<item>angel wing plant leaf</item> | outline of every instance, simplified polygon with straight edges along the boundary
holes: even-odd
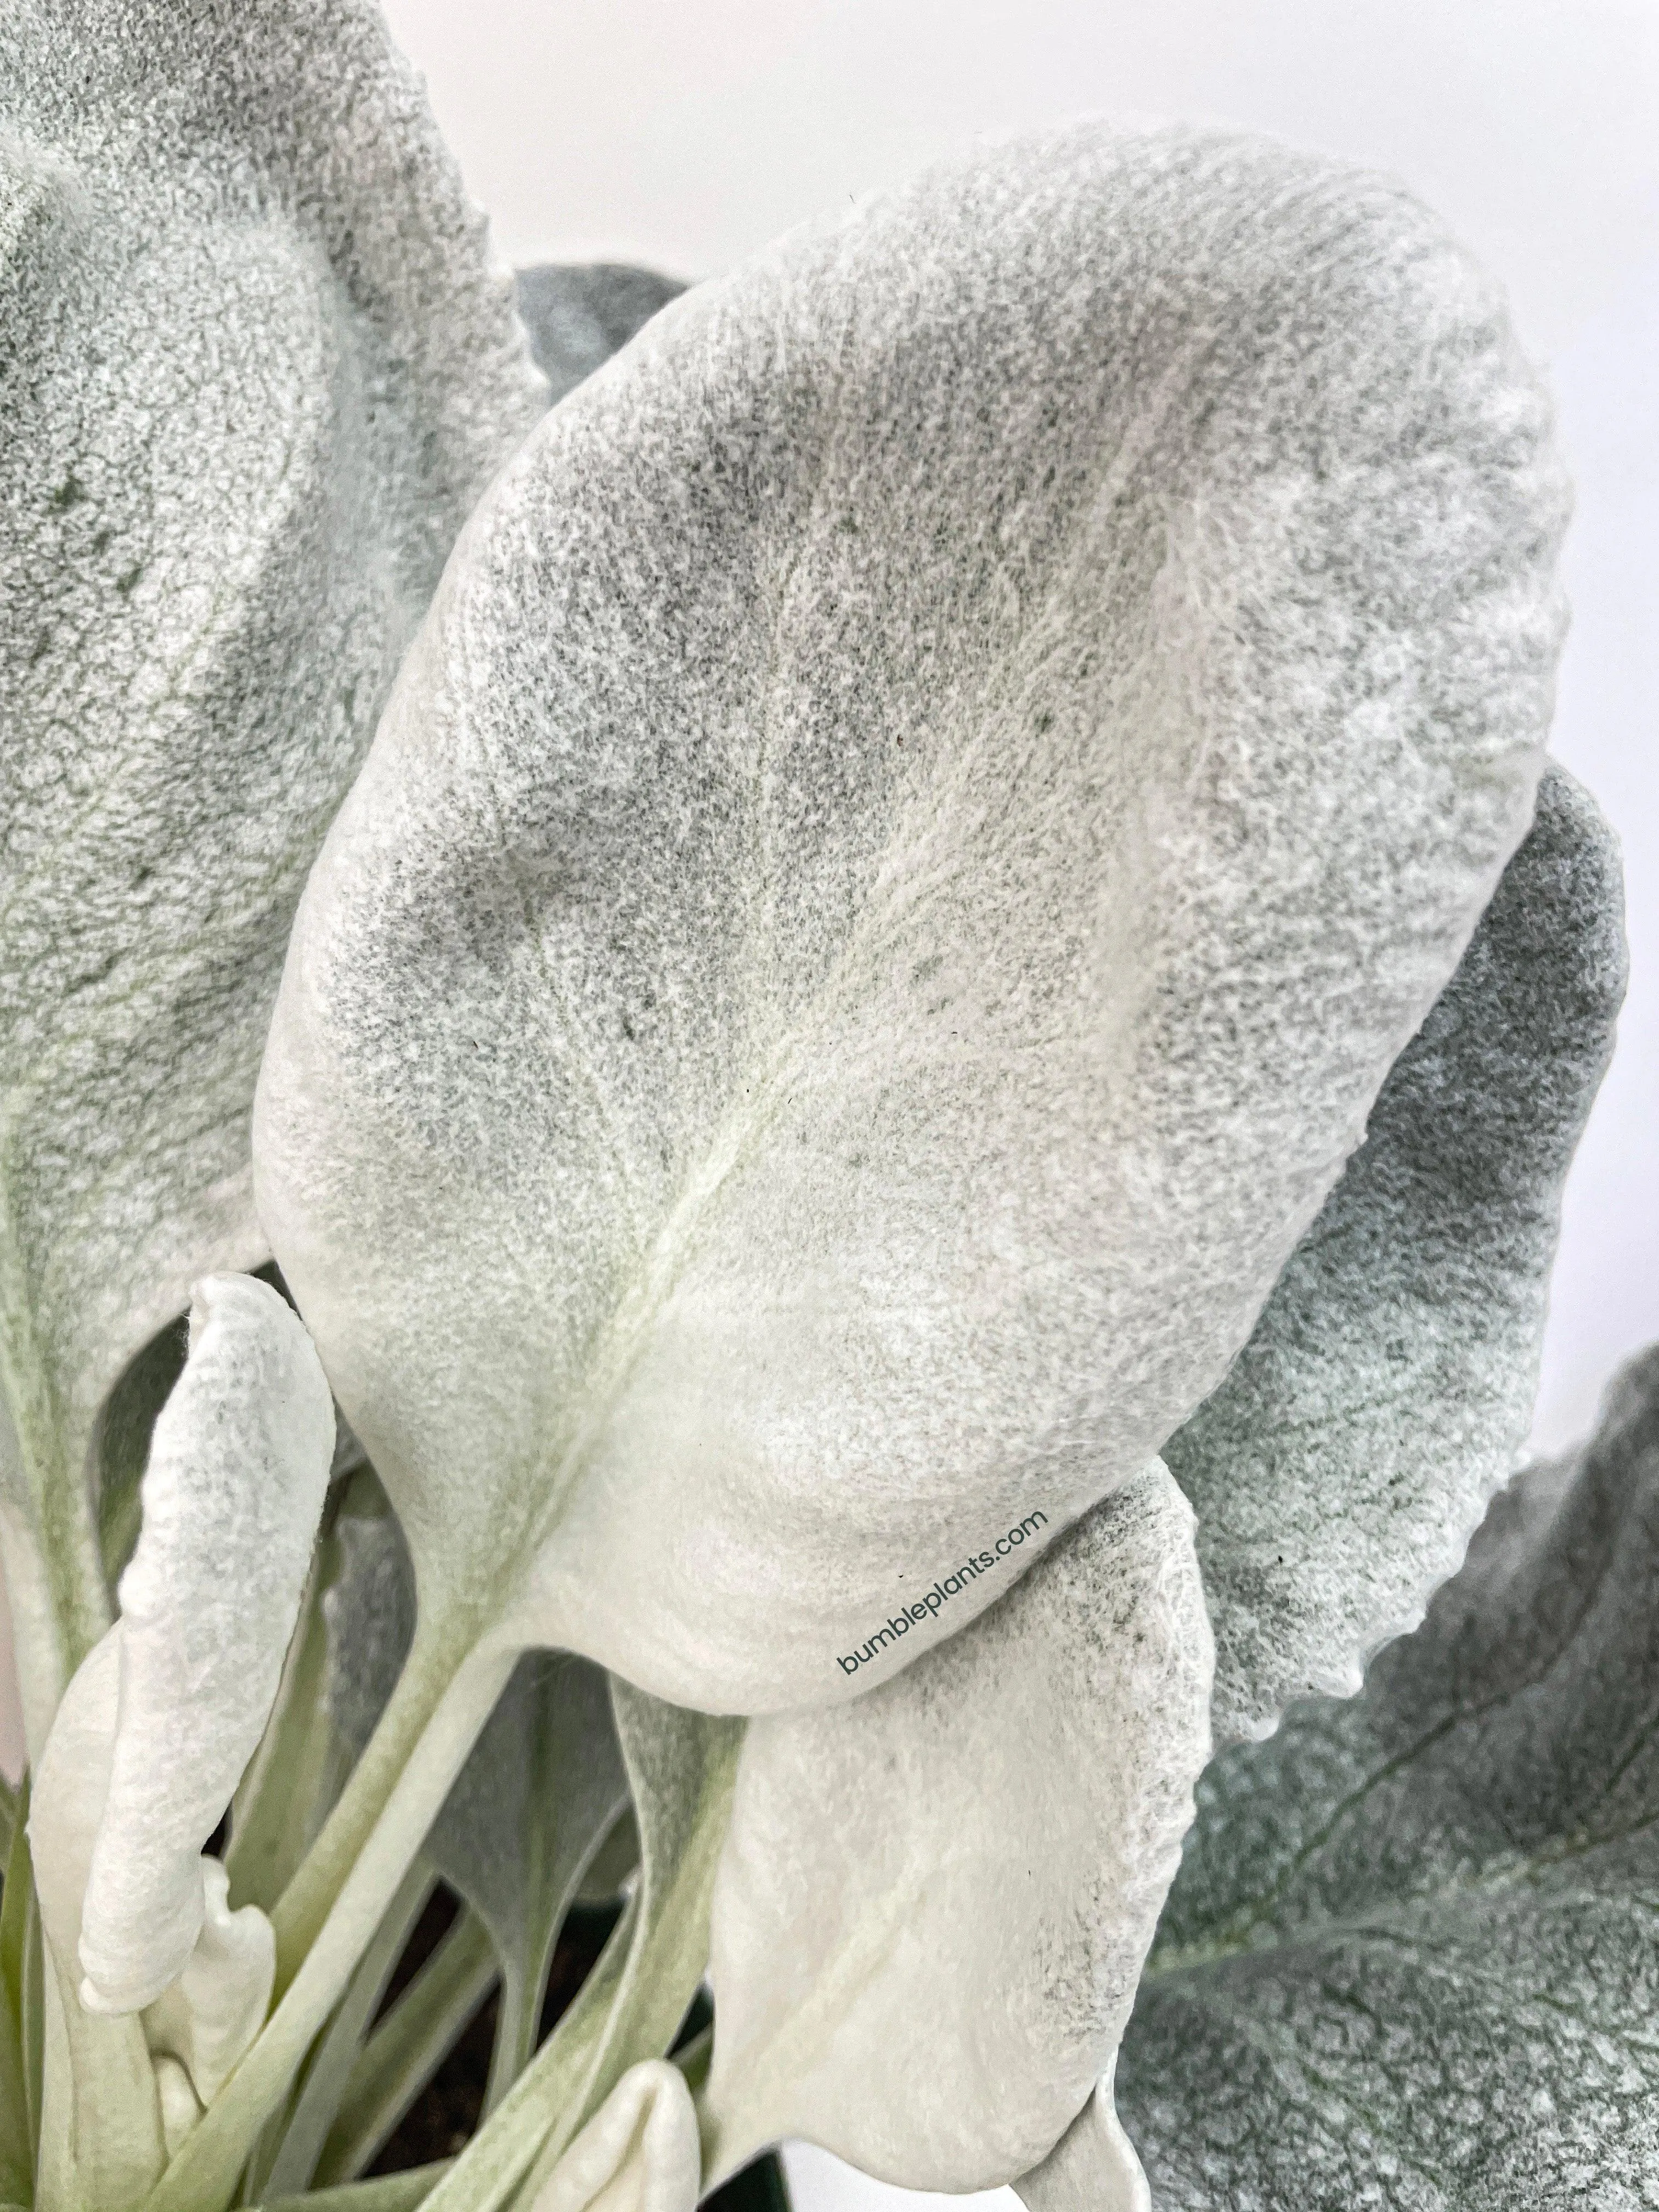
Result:
[[[1362,2198],[1388,2212],[1435,2202],[1514,2212],[1640,2203],[1659,2160],[1653,2018],[1659,1978],[1654,1917],[1659,1826],[1659,1624],[1651,1599],[1659,1549],[1659,1352],[1636,1360],[1610,1392],[1598,1433],[1577,1456],[1533,1469],[1496,1498],[1461,1572],[1436,1595],[1419,1629],[1379,1654],[1357,1699],[1296,1704],[1271,1741],[1226,1750],[1212,1765],[1119,2061],[1118,2103],[1166,2212],[1214,2212],[1241,2203],[1334,2212]]]
[[[1228,1377],[1166,1446],[1166,1460],[1199,1510],[1199,1549],[1218,1644],[1214,1725],[1222,1741],[1261,1734],[1294,1695],[1357,1689],[1361,1659],[1389,1636],[1415,1626],[1428,1594],[1455,1568],[1492,1487],[1513,1470],[1530,1424],[1563,1180],[1609,1055],[1626,975],[1620,860],[1613,835],[1586,792],[1553,765],[1544,775],[1534,826],[1511,861],[1455,975],[1393,1069],[1372,1110],[1367,1137],[1300,1243]]]
[[[933,2191],[977,2191],[1012,2181],[1043,2160],[1109,2069],[1192,1811],[1192,1787],[1207,1753],[1212,1645],[1193,1543],[1193,1513],[1166,1470],[1158,1463],[1086,1514],[991,1611],[895,1679],[851,1704],[752,1721],[746,1737],[712,1913],[714,2057],[702,2103],[713,2178],[731,2172],[785,2136],[813,2141],[884,2181]]]
[[[261,1079],[255,1132],[260,1211],[343,1403],[398,1508],[428,1616],[582,1652],[663,1698],[716,1711],[787,1710],[855,1693],[972,1618],[1033,1554],[996,1546],[1036,1509],[1051,1538],[1146,1462],[1217,1384],[1362,1131],[1377,1088],[1450,974],[1532,810],[1560,618],[1552,569],[1563,501],[1544,405],[1490,288],[1395,185],[1233,134],[1081,127],[975,152],[678,299],[548,416],[471,519],[301,904]],[[857,1671],[848,1657],[963,1558],[986,1558],[955,1597]]]
[[[108,1623],[88,1468],[99,1407],[131,1359],[184,1305],[192,1279],[268,1256],[251,1204],[248,1119],[252,1085],[295,899],[327,823],[360,763],[400,656],[465,512],[544,404],[512,301],[414,80],[367,0],[137,9],[111,0],[22,0],[0,23],[0,118],[3,118],[0,396],[9,428],[0,469],[0,707],[8,732],[0,781],[0,1419],[8,1569],[28,1631],[26,1705],[36,1757],[63,1681]]]

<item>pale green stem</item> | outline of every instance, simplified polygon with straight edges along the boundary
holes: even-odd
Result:
[[[45,1978],[44,2093],[34,2195],[36,2212],[131,2212],[161,2174],[165,2160],[161,2108],[150,2056],[137,2014],[108,2017],[87,2014],[79,2005],[75,1985],[56,1957],[48,1957]]]
[[[277,1948],[276,1995],[283,1995],[306,1961],[371,1835],[377,1830],[394,1795],[401,1787],[413,1756],[466,1666],[471,1642],[437,1626],[424,1635],[420,1629],[380,1720],[320,1832],[271,1912]],[[414,1846],[424,1838],[424,1824]]]
[[[631,1900],[589,1978],[532,2063],[428,2201],[431,2212],[498,2212],[511,2201],[549,2141],[574,2133],[595,2063],[603,2051],[616,1999],[622,1989],[635,1933],[635,1906]]]
[[[16,1673],[29,1764],[38,1765],[48,1730],[70,1678],[112,1618],[88,1511],[76,1515],[72,1500],[55,1513],[49,1527],[36,1530],[15,1500],[0,1498],[0,1567],[3,1568],[13,1628]]]
[[[27,1914],[23,1935],[21,1990],[21,2036],[26,2101],[34,2156],[38,2155],[44,2100],[44,2055],[46,1966],[45,1937],[31,1873]]]
[[[532,2057],[540,2008],[541,1984],[527,1974],[503,1973],[497,2021],[483,2106],[483,2117],[492,2114]]]
[[[312,2041],[344,1990],[506,1682],[516,1653],[474,1653],[449,1680],[390,1790],[380,1792],[380,1815],[372,1823],[327,1914],[276,2009],[244,2060],[147,2199],[144,2212],[224,2212],[259,2127],[284,2095]]]
[[[26,1828],[29,1784],[26,1774],[21,1790],[17,1819],[8,1852],[3,1891],[0,1897],[0,1993],[3,1997],[4,2055],[0,2057],[0,2096],[3,2096],[3,2118],[0,2122],[0,2191],[20,2201],[32,2195],[40,2093],[38,2003],[33,2001],[30,1982],[40,1978],[39,1920]]]
[[[308,2193],[301,2197],[270,2200],[258,2212],[416,2212],[453,2161],[443,2160],[392,2175]]]
[[[343,2181],[370,2163],[477,2010],[499,1972],[494,1946],[481,1920],[465,1911],[373,2033],[348,2084],[340,2112],[316,2169],[319,2185]]]
[[[259,2185],[266,2193],[300,2193],[308,2186],[340,2107],[342,2096],[360,2056],[369,2026],[409,1938],[435,1886],[435,1876],[418,1861],[405,1876],[398,1894],[354,1972],[346,1994],[312,2054],[275,2156]]]

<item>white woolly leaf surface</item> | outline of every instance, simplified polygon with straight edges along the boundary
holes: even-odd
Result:
[[[301,1323],[274,1289],[247,1277],[210,1277],[197,1286],[187,1365],[156,1422],[143,1489],[143,1531],[119,1587],[119,1709],[107,1796],[92,1856],[80,1936],[84,2001],[99,2010],[125,2012],[149,2004],[185,1967],[205,1911],[200,1852],[222,1815],[269,1717],[296,1617],[335,1443],[332,1401],[314,1349]]]
[[[301,906],[255,1113],[261,1216],[413,1547],[424,1603],[495,1612],[519,1580],[518,1633],[585,1653],[664,1697],[717,1711],[784,1710],[847,1693],[841,1655],[1036,1508],[1052,1534],[1142,1467],[1219,1379],[1350,1151],[1388,1069],[1450,973],[1532,810],[1559,623],[1552,568],[1563,501],[1542,400],[1488,285],[1400,187],[1255,140],[1180,130],[1130,136],[1090,125],[975,153],[676,301],[545,418],[471,521]],[[1006,1557],[874,1668],[889,1671],[1008,1586]]]
[[[154,9],[113,0],[22,0],[0,13],[0,409],[7,430],[0,456],[0,1370],[17,1442],[0,1474],[45,1529],[54,1558],[82,1552],[82,1587],[62,1674],[104,1627],[89,1540],[73,1526],[97,1408],[129,1359],[184,1306],[193,1279],[266,1256],[250,1202],[248,1109],[294,904],[328,823],[362,758],[392,676],[460,521],[543,404],[512,302],[417,87],[368,0],[217,0]],[[52,1692],[30,1715],[37,1756]]]
[[[32,1780],[28,1827],[34,1884],[46,1940],[71,1991],[79,1986],[78,1947],[83,1902],[94,1844],[107,1796],[119,1696],[119,1625],[108,1631],[78,1668],[65,1692]]]
[[[1192,1786],[1207,1753],[1212,1647],[1193,1544],[1191,1508],[1157,1463],[1063,1536],[997,1607],[897,1678],[850,1705],[750,1723],[710,1923],[716,2039],[706,2100],[719,2172],[785,2135],[811,2140],[883,2179],[923,2190],[975,2191],[1013,2180],[1047,2156],[1111,2063],[1192,1810]]]
[[[1144,2170],[1115,2112],[1114,2095],[1115,2063],[1097,2086],[1094,2093],[1060,2142],[1041,2165],[1019,2179],[1013,2186],[1030,2212],[1155,2212]]]

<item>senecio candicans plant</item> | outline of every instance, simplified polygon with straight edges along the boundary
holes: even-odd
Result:
[[[687,291],[630,272],[499,272],[412,76],[365,0],[14,0],[3,21],[0,908],[0,1527],[27,1745],[0,1908],[0,2200],[49,2212],[204,2212],[306,2201],[341,2212],[677,2212],[791,2136],[896,2182],[953,2191],[1012,2182],[1032,2212],[1169,2208],[1536,2207],[1650,2203],[1654,2187],[1659,1364],[1632,1369],[1585,1452],[1505,1489],[1527,1432],[1561,1180],[1609,1050],[1623,972],[1617,856],[1591,800],[1547,759],[1565,494],[1543,398],[1489,283],[1397,184],[1240,134],[1085,124],[974,151]],[[480,2125],[453,2160],[362,2179],[492,1984],[496,2036]],[[577,1899],[614,1899],[614,1932],[545,2038],[550,1958]],[[438,1882],[459,1914],[393,2003],[384,1998]]]

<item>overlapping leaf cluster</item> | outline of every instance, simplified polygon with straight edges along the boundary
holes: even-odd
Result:
[[[0,1916],[0,2194],[47,2212],[209,2212],[305,2202],[364,2212],[673,2212],[792,2134],[912,2186],[1018,2185],[1034,2212],[1146,2204],[1175,2204],[1514,2203],[1650,2180],[1654,2150],[1620,2100],[1643,2085],[1645,1653],[1637,1565],[1651,1393],[1638,1372],[1587,1458],[1502,1498],[1468,1565],[1347,1705],[1366,1656],[1420,1618],[1525,1438],[1562,1180],[1608,1053],[1623,975],[1617,857],[1589,799],[1545,762],[1564,496],[1545,401],[1489,285],[1401,187],[1235,133],[1083,126],[975,152],[694,290],[619,269],[500,273],[409,73],[363,4],[30,0],[0,28],[0,547],[10,612],[0,650],[0,1530],[30,1745]],[[491,1988],[496,2028],[479,2127],[452,2163],[362,2179]],[[558,1935],[584,1895],[615,1922],[592,1972],[542,2034]],[[455,1917],[413,1976],[397,1970],[441,1885]]]

